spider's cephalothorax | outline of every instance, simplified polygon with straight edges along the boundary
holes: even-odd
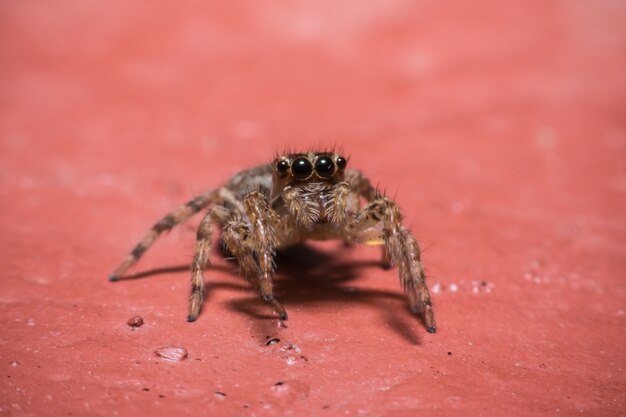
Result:
[[[196,321],[203,301],[204,285],[203,272],[208,263],[213,225],[218,226],[222,233],[222,242],[229,253],[236,257],[243,273],[259,291],[263,300],[268,302],[282,320],[287,320],[287,313],[274,296],[272,286],[275,250],[310,239],[318,240],[337,239],[352,242],[383,246],[383,266],[388,267],[392,264],[398,267],[401,283],[407,294],[412,312],[422,315],[428,332],[435,332],[436,328],[429,294],[420,257],[420,249],[415,238],[401,223],[402,218],[398,207],[394,201],[379,194],[359,171],[347,168],[347,159],[333,152],[289,153],[278,157],[270,164],[249,169],[234,176],[221,188],[201,194],[172,212],[156,223],[109,278],[114,281],[123,276],[164,231],[169,230],[210,205],[198,228],[194,259],[192,263],[191,291],[187,321]]]

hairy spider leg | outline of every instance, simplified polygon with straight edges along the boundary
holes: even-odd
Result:
[[[240,267],[242,275],[252,284],[257,291],[261,292],[261,286],[260,282],[261,270],[259,264],[255,258],[255,252],[251,246],[253,238],[251,232],[252,226],[243,220],[240,216],[232,216],[230,220],[225,223],[222,232],[222,240],[225,245],[227,250],[236,258]],[[268,303],[281,320],[287,320],[288,316],[286,311],[274,296]]]
[[[433,333],[437,331],[429,292],[425,282],[425,275],[421,260],[421,252],[416,239],[401,223],[402,217],[399,209],[395,202],[385,197],[377,197],[361,209],[354,219],[353,230],[355,240],[359,242],[359,235],[377,224],[382,224],[382,236],[385,242],[386,252],[392,264],[398,267],[400,281],[408,296],[410,307],[413,313],[422,316],[428,332]]]
[[[196,197],[184,204],[165,216],[153,226],[134,248],[128,256],[114,271],[109,277],[109,281],[115,281],[122,277],[141,257],[155,242],[164,231],[168,231],[177,225],[183,222],[216,200],[218,195],[213,189]]]
[[[274,270],[274,264],[275,248],[277,243],[276,230],[279,220],[275,212],[271,208],[263,195],[257,191],[252,191],[243,198],[244,208],[252,226],[252,233],[253,245],[256,249],[256,255],[259,267],[259,283],[260,293],[263,300],[269,302],[274,298],[273,293],[272,282]]]
[[[359,194],[352,193],[353,196],[356,196],[356,212],[360,211],[360,201],[357,196],[360,195],[369,203],[380,196],[378,192],[371,184],[368,178],[363,175],[360,171],[353,169],[346,172],[346,180],[350,186],[350,189],[355,190]],[[381,247],[381,265],[383,269],[390,269],[392,260],[386,245],[386,244]]]
[[[195,321],[199,314],[204,298],[204,280],[203,273],[206,267],[209,263],[209,258],[211,250],[212,228],[213,224],[219,222],[219,217],[216,215],[221,212],[212,207],[206,213],[198,227],[196,235],[196,241],[193,260],[191,267],[191,289],[189,299],[189,309],[187,319],[188,322]]]

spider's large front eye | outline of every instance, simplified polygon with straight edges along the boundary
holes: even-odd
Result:
[[[335,170],[334,164],[331,158],[327,157],[321,157],[316,160],[315,166],[315,170],[318,176],[322,178],[328,178],[332,176]]]
[[[279,174],[283,175],[287,173],[289,169],[289,162],[286,160],[281,160],[276,163],[276,170],[277,170]]]
[[[346,159],[340,156],[338,158],[337,156],[336,163],[337,167],[342,170],[345,168],[347,163]]]
[[[291,168],[293,175],[296,179],[304,180],[310,177],[312,173],[313,167],[311,163],[308,159],[304,158],[298,158],[293,161]]]

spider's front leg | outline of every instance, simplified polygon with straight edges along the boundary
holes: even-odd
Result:
[[[251,230],[251,226],[247,223],[239,216],[234,216],[223,226],[222,241],[226,248],[237,260],[242,273],[255,288],[256,290],[260,291],[260,281],[261,271],[258,263],[255,257],[255,252]],[[277,314],[281,320],[287,320],[287,314],[285,310],[275,298],[269,301],[270,305]]]
[[[421,260],[421,254],[419,246],[415,238],[401,223],[402,218],[397,203],[385,197],[378,196],[361,209],[357,215],[352,225],[353,239],[362,242],[371,239],[371,230],[380,224],[382,228],[382,236],[385,246],[385,252],[392,264],[398,267],[401,284],[407,293],[411,309],[416,314],[422,314],[428,332],[434,333],[436,328],[432,306],[428,289],[425,282],[425,276]]]
[[[188,323],[197,320],[203,302],[204,294],[204,283],[203,272],[209,262],[209,258],[211,249],[212,227],[214,223],[221,224],[225,222],[228,213],[224,207],[216,206],[207,211],[200,224],[197,230],[196,244],[191,269],[192,269],[191,278],[191,290],[189,300],[189,309],[187,319]]]
[[[273,294],[273,285],[274,262],[275,250],[277,243],[277,231],[280,226],[280,221],[278,216],[270,206],[263,195],[257,191],[253,191],[246,195],[243,200],[245,210],[250,220],[252,231],[250,246],[251,245],[256,256],[258,268],[258,274],[256,275],[257,283],[262,299],[270,304],[283,320],[287,320],[287,315],[285,311],[275,298]]]
[[[356,204],[357,212],[360,206],[358,198],[359,195],[369,202],[374,200],[380,196],[377,189],[372,186],[370,181],[364,174],[357,170],[352,169],[347,171],[345,180],[349,185],[350,189],[354,191],[351,195],[357,197]],[[386,245],[382,247],[381,265],[385,269],[389,269],[391,266],[391,257]]]

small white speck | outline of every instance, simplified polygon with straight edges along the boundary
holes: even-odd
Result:
[[[453,283],[449,285],[449,289],[451,292],[455,292],[459,289],[458,288],[457,284]]]
[[[257,128],[256,124],[250,121],[246,120],[242,120],[237,124],[236,129],[236,134],[240,137],[244,139],[248,139],[256,136],[257,132]]]
[[[33,178],[27,177],[23,177],[25,178],[20,178],[18,181],[18,186],[22,188],[33,188],[35,185],[35,181]]]
[[[553,148],[557,143],[558,139],[558,135],[555,129],[549,126],[540,126],[535,132],[534,136],[534,140],[537,145],[542,148]]]
[[[298,353],[300,353],[302,352],[299,346],[293,343],[290,343],[280,349],[282,351],[293,350]]]
[[[438,282],[436,282],[432,287],[432,292],[436,294],[441,292],[441,284]]]
[[[27,326],[35,326],[35,320],[33,318],[29,318],[27,322]]]
[[[294,365],[296,362],[296,358],[292,356],[290,356],[286,358],[286,363],[289,365]]]
[[[115,184],[115,178],[113,175],[104,173],[99,175],[97,179],[101,186],[111,186]]]
[[[50,281],[48,278],[40,276],[33,278],[33,280],[34,282],[40,285],[46,285],[50,283]]]
[[[454,214],[458,214],[462,212],[464,208],[464,207],[463,203],[459,202],[453,202],[451,205],[451,210]]]

